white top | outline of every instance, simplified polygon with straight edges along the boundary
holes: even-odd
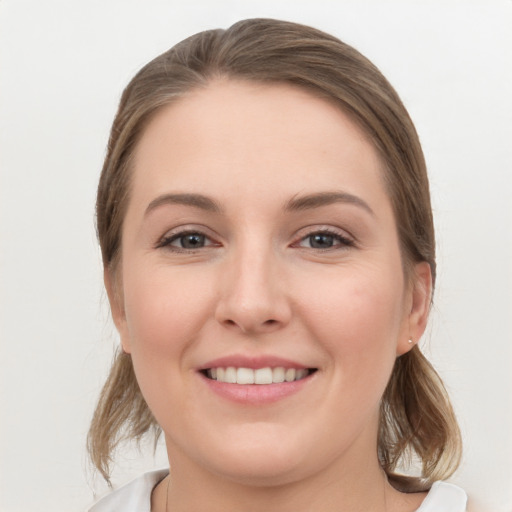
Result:
[[[150,501],[152,489],[168,474],[168,469],[146,473],[127,484],[100,499],[88,512],[150,512],[151,505]],[[441,482],[435,482],[417,512],[466,512],[467,495],[463,490],[452,484]]]

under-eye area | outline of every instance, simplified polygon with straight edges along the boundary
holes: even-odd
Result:
[[[224,383],[237,384],[254,384],[258,385],[273,384],[298,381],[304,379],[317,371],[317,368],[301,368],[267,367],[256,369],[241,367],[215,367],[201,370],[202,374],[209,379]]]

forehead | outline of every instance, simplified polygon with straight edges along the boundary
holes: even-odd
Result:
[[[213,194],[223,186],[238,191],[242,190],[265,194],[271,185],[273,191],[288,194],[341,187],[347,192],[357,194],[368,194],[374,189],[383,192],[383,166],[375,149],[361,129],[337,106],[302,89],[286,84],[266,84],[218,79],[204,88],[194,90],[159,111],[148,125],[136,149],[134,161],[134,192],[150,195],[167,188],[187,190],[191,188],[200,193]]]
[[[327,136],[327,130],[320,130],[321,125],[327,128],[337,125],[338,131],[343,128],[346,136],[349,132],[352,139],[371,144],[363,130],[331,99],[323,98],[309,90],[284,83],[267,83],[227,79],[215,79],[204,87],[195,88],[179,97],[172,103],[159,109],[142,136],[146,140],[172,124],[179,124],[182,129],[192,130],[197,133],[208,132],[212,140],[224,138],[223,142],[232,141],[248,142],[243,136],[251,137],[254,131],[264,128],[252,142],[257,143],[265,142],[265,132],[268,138],[289,134],[308,137],[313,141],[320,136],[324,147],[332,141],[339,145],[339,140]],[[236,130],[236,137],[230,127],[244,125],[244,130],[240,131]]]

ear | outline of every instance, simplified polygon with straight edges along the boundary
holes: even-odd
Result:
[[[124,305],[122,294],[122,285],[119,280],[113,275],[112,271],[106,268],[104,271],[104,283],[108,297],[113,321],[120,336],[122,348],[125,353],[130,353],[128,331]]]
[[[426,262],[419,262],[414,266],[406,306],[409,310],[408,314],[404,321],[404,328],[400,339],[397,346],[397,356],[402,355],[412,349],[419,340],[425,331],[429,315],[432,292],[432,274],[430,265]]]

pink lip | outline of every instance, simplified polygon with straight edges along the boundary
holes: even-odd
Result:
[[[253,384],[245,385],[225,383],[210,379],[201,373],[198,374],[211,391],[223,398],[236,403],[248,405],[261,405],[273,403],[288,397],[297,393],[315,377],[316,373],[309,375],[303,379],[291,382],[287,382],[263,385],[259,385]]]
[[[248,357],[243,355],[233,355],[215,359],[210,361],[198,368],[198,374],[206,386],[218,396],[235,403],[249,405],[261,405],[274,403],[297,393],[315,379],[316,372],[298,381],[278,383],[263,385],[243,385],[220,382],[208,378],[202,371],[207,369],[214,368],[240,367],[254,369],[269,367],[273,368],[278,367],[302,369],[309,367],[294,361],[273,356]]]
[[[203,370],[220,367],[225,368],[230,367],[256,369],[268,367],[274,368],[279,367],[301,369],[308,368],[305,365],[289,360],[273,356],[263,356],[249,357],[242,355],[233,355],[231,356],[222,357],[208,362],[201,366],[198,370]]]

